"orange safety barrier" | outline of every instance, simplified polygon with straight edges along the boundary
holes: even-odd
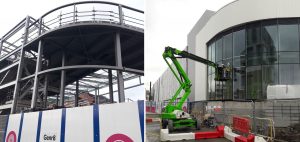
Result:
[[[224,137],[224,126],[217,126],[216,131],[204,132],[196,132],[195,134],[195,138],[196,140],[203,139],[218,138]]]
[[[249,121],[248,119],[240,117],[234,116],[233,119],[233,130],[234,130],[247,134],[250,132]]]
[[[235,137],[235,142],[254,142],[255,136],[251,134],[250,135],[249,134],[247,138],[243,136],[241,136]]]
[[[151,123],[153,121],[152,118],[146,118],[146,123]]]

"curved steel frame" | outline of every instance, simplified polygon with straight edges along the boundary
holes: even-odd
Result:
[[[143,75],[145,71],[122,67],[122,62],[121,49],[120,32],[115,33],[115,50],[116,66],[98,65],[81,65],[65,66],[65,53],[62,54],[62,66],[45,70],[41,70],[43,55],[42,57],[43,49],[43,37],[49,33],[58,29],[69,27],[73,25],[80,25],[91,24],[115,26],[143,33],[143,29],[144,23],[143,19],[135,18],[124,14],[124,11],[129,11],[135,15],[139,15],[143,16],[144,12],[140,10],[123,5],[111,2],[97,1],[85,1],[83,2],[78,2],[64,5],[49,11],[36,20],[32,17],[28,16],[19,23],[11,30],[0,39],[0,63],[8,60],[14,63],[1,69],[0,68],[0,73],[9,72],[10,69],[18,65],[17,69],[16,80],[3,85],[0,84],[0,89],[14,85],[13,97],[11,113],[15,113],[17,104],[20,94],[21,81],[23,81],[34,78],[33,83],[33,93],[31,103],[31,109],[35,109],[37,106],[37,100],[39,93],[39,80],[43,74],[45,80],[44,95],[47,97],[45,90],[47,90],[47,73],[58,71],[62,72],[61,73],[60,98],[60,106],[64,107],[64,99],[66,70],[77,69],[107,69],[109,78],[109,92],[111,99],[113,94],[112,85],[112,70],[116,70],[117,74],[117,78],[119,99],[120,103],[125,101],[123,72],[133,73],[139,75]],[[35,73],[22,78],[22,74],[24,67],[25,57],[31,57],[36,56],[36,66]],[[89,11],[79,11],[78,7],[85,4],[96,4],[112,6],[112,10],[104,10],[98,9],[93,6],[93,9]],[[38,52],[36,53],[29,54],[25,52],[26,48],[32,43],[38,41]],[[73,9],[72,11],[65,13],[60,12],[58,16],[53,18],[50,15],[66,8]],[[76,88],[75,105],[77,107],[76,100],[78,104],[78,81],[76,81]]]

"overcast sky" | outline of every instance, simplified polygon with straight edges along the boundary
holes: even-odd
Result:
[[[33,17],[33,18],[37,19],[47,12],[57,7],[74,2],[83,1],[88,1],[86,0],[17,0],[4,0],[6,1],[1,1],[0,8],[0,16],[1,20],[0,29],[0,36],[2,36],[10,30],[14,26],[24,18],[28,15]],[[144,10],[144,0],[102,0],[105,1],[109,1],[122,4],[142,10]]]
[[[187,45],[187,35],[189,32],[199,19],[206,9],[216,11],[225,5],[233,1],[234,0],[146,0],[145,6],[146,8],[146,21],[145,44],[145,67],[146,83],[146,87],[149,88],[149,81],[155,82],[167,68],[167,66],[162,57],[162,55],[165,46],[171,46],[180,49],[184,49]]]
[[[8,0],[6,1],[2,1],[0,5],[0,16],[1,20],[0,29],[0,36],[2,36],[8,32],[10,30],[23,19],[28,15],[36,19],[37,19],[47,12],[57,7],[74,2],[83,1],[88,1],[86,0],[17,0],[19,1],[13,0]],[[126,98],[130,98],[133,100],[144,99],[144,86],[139,86],[141,87],[136,87],[125,91]],[[122,4],[125,5],[144,11],[144,0],[103,0],[105,1],[109,1]],[[132,81],[125,84],[125,87],[129,85],[135,85],[137,81]],[[105,93],[108,91],[103,91],[99,93]],[[115,100],[119,99],[117,98],[119,97],[115,96]],[[116,89],[116,86],[113,88]]]
[[[166,64],[163,60],[162,55],[165,46],[172,46],[179,49],[184,49],[187,44],[187,35],[206,9],[216,11],[225,5],[233,1],[234,0],[145,0],[106,0],[119,3],[145,11],[146,20],[145,33],[145,81],[147,85],[150,81],[155,82],[159,77],[167,68]],[[27,0],[19,1],[12,0],[1,2],[0,9],[1,24],[0,29],[0,36],[4,35],[8,31],[21,20],[28,15],[38,18],[48,11],[59,6],[73,2],[81,1],[83,0]],[[150,86],[146,85],[147,89]]]

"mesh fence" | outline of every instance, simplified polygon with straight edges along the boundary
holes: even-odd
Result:
[[[6,126],[7,118],[8,120],[8,115],[0,115],[0,141],[2,141],[4,136]]]
[[[267,137],[271,139],[274,139],[293,142],[300,141],[300,100],[266,100],[268,101],[254,102],[248,102],[226,101],[209,101],[189,102],[189,112],[196,117],[202,121],[209,116],[214,120],[215,125],[219,125],[223,124],[228,126],[232,126],[233,122],[233,116],[236,116],[246,118],[249,120],[250,129],[251,133],[253,133]]]
[[[170,102],[167,101],[161,102],[147,101],[146,104],[146,112],[151,113],[161,113],[163,110],[165,106],[168,106],[166,105]],[[185,102],[182,107],[182,111],[183,110],[186,112],[188,112],[189,109],[187,108],[189,107],[187,102]],[[173,104],[174,105],[176,105],[178,102],[175,101]]]
[[[183,108],[192,115],[203,122],[209,118],[213,118],[212,119],[214,126],[219,125],[224,125],[232,127],[233,121],[232,121],[234,116],[241,117],[248,119],[249,121],[250,132],[255,134],[264,136],[270,139],[275,139],[283,141],[296,142],[300,141],[300,100],[266,100],[264,101],[257,102],[253,102],[225,101],[203,101],[191,102],[184,104]],[[147,102],[146,107],[147,112],[161,113],[163,109],[167,104],[167,102]]]

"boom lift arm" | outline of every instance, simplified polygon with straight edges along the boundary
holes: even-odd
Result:
[[[184,58],[191,59],[195,61],[200,62],[204,64],[212,67],[215,68],[215,76],[216,76],[215,80],[220,81],[224,81],[228,80],[230,68],[223,66],[218,66],[218,64],[203,58],[187,52],[185,51],[181,51],[174,48],[167,46],[169,47],[165,47],[165,50],[163,54],[163,57],[167,64],[178,81],[180,85],[180,86],[173,97],[172,98],[167,105],[165,109],[165,113],[170,113],[174,111],[175,110],[182,110],[182,106],[183,104],[187,99],[190,94],[192,85],[190,80],[186,73],[178,61],[177,58]],[[180,100],[175,107],[173,104],[174,102],[178,97],[179,95],[182,90],[184,90],[184,93]],[[169,58],[172,61],[177,70],[176,72],[167,59]]]
[[[162,119],[162,128],[164,129],[168,127],[169,131],[172,131],[177,128],[188,127],[196,127],[196,129],[200,129],[201,125],[201,121],[197,119],[192,117],[188,113],[183,111],[182,108],[183,103],[186,101],[191,92],[191,87],[192,85],[190,80],[188,76],[178,61],[177,58],[184,58],[191,59],[198,62],[205,64],[214,68],[215,68],[215,80],[218,81],[225,81],[229,79],[229,76],[230,68],[223,65],[220,66],[217,64],[208,60],[187,52],[185,51],[181,51],[171,47],[165,47],[165,50],[163,54],[163,57],[167,64],[178,81],[180,85],[175,94],[171,99],[165,108],[161,115]],[[176,105],[172,105],[178,97],[180,93],[184,89],[184,93],[179,101]],[[173,68],[170,63],[168,59],[170,59],[174,65],[176,69]]]

